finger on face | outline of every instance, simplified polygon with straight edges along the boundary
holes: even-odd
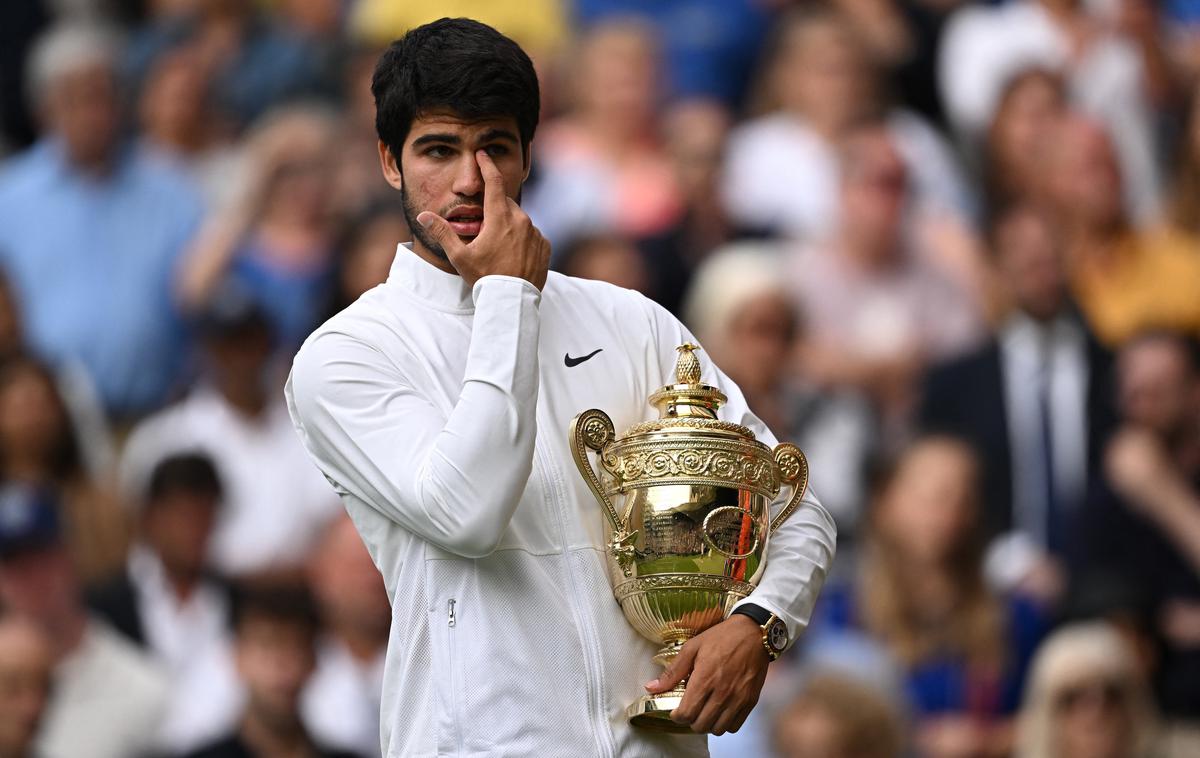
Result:
[[[502,174],[485,150],[477,150],[475,154],[484,182],[484,203],[485,213],[499,213],[508,207],[507,196],[504,190]]]

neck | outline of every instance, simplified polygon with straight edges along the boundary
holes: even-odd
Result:
[[[251,703],[241,724],[239,735],[254,754],[282,758],[298,758],[312,755],[312,746],[297,714],[290,714],[284,718],[272,718],[263,713]]]
[[[881,271],[892,267],[896,259],[890,248],[896,244],[890,239],[877,235],[869,234],[851,229],[847,229],[842,235],[842,246],[847,258],[860,268],[875,271]]]
[[[220,387],[220,393],[227,403],[244,416],[253,417],[259,416],[265,411],[267,404],[267,399],[265,394],[259,386],[259,382],[255,381],[239,382],[235,381],[222,383]]]

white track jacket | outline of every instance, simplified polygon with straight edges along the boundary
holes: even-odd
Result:
[[[566,434],[572,417],[590,407],[606,410],[620,433],[632,424],[657,416],[646,400],[655,389],[674,381],[675,347],[694,338],[666,311],[634,291],[551,273],[542,292],[522,279],[487,275],[469,289],[460,277],[437,270],[401,245],[388,279],[313,333],[296,356],[286,390],[289,411],[308,451],[339,494],[385,580],[393,611],[382,698],[381,736],[384,755],[393,758],[436,756],[544,756],[548,758],[708,755],[704,735],[656,735],[628,727],[623,713],[660,669],[650,660],[657,647],[632,630],[614,599],[606,565],[604,514],[573,465]],[[834,553],[835,527],[828,513],[811,497],[771,539],[763,580],[749,599],[784,618],[793,639],[803,630]],[[740,390],[706,360],[703,377],[730,397],[719,417],[747,425],[768,446],[776,440],[748,409]],[[592,357],[569,367],[565,358]]]

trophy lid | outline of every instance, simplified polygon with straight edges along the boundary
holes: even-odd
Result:
[[[701,348],[693,343],[686,343],[676,348],[679,354],[675,368],[676,382],[661,388],[649,397],[649,403],[659,410],[661,419],[692,417],[715,419],[719,408],[727,400],[726,396],[715,387],[701,383],[700,361],[694,353]]]

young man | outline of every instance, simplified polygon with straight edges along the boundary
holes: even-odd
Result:
[[[592,406],[607,409],[619,430],[649,417],[648,395],[672,380],[677,346],[693,338],[671,315],[639,295],[607,285],[547,273],[549,245],[516,203],[528,171],[539,105],[536,75],[527,56],[510,40],[476,21],[446,19],[412,30],[383,53],[373,80],[382,171],[401,195],[415,240],[399,248],[389,279],[317,330],[297,355],[287,390],[290,411],[305,445],[339,493],[382,574],[394,608],[382,699],[381,730],[385,755],[705,755],[705,738],[633,730],[624,709],[647,689],[663,691],[689,676],[688,694],[673,716],[699,733],[737,730],[757,699],[769,661],[761,625],[778,616],[793,639],[802,631],[833,555],[834,523],[813,498],[773,536],[763,582],[734,615],[692,640],[665,675],[651,660],[655,647],[628,624],[613,598],[605,558],[606,536],[601,512],[572,463],[566,432],[572,416]],[[725,375],[707,365],[704,379],[730,396],[721,417],[750,426],[767,445],[775,441]]]

